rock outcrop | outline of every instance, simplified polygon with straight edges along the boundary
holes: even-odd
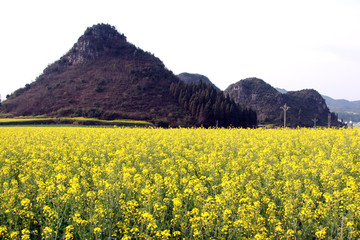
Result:
[[[273,124],[279,126],[283,125],[283,110],[280,108],[286,104],[290,107],[287,113],[287,125],[293,127],[310,127],[314,125],[315,118],[317,126],[327,126],[329,114],[331,115],[331,122],[332,126],[339,124],[336,115],[333,113],[331,114],[324,100],[318,92],[312,89],[308,89],[299,91],[292,91],[282,94],[273,87],[262,80],[257,78],[248,78],[231,85],[223,92],[241,106],[248,107],[255,110],[257,113],[259,124]]]

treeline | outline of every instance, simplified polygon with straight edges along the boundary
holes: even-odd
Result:
[[[257,125],[257,116],[256,112],[250,109],[244,109],[239,106],[233,101],[229,97],[225,97],[223,93],[218,91],[211,85],[202,83],[196,84],[193,83],[189,84],[179,81],[179,82],[171,84],[170,90],[173,95],[183,107],[189,111],[195,119],[197,126],[212,127],[210,126],[227,127],[231,126],[236,127],[253,127]]]

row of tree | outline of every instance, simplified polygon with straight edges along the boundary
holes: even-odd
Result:
[[[250,109],[242,108],[229,98],[224,96],[223,92],[217,91],[211,84],[205,84],[201,82],[198,84],[190,83],[192,84],[187,84],[179,80],[177,83],[172,83],[170,89],[171,92],[181,105],[190,112],[195,119],[197,126],[212,127],[210,126],[227,127],[231,126],[236,127],[255,127],[257,124],[257,116],[256,112]]]

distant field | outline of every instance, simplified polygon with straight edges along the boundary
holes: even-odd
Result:
[[[101,120],[93,118],[82,118],[84,117],[68,118],[28,118],[22,117],[24,118],[0,118],[0,125],[28,125],[51,124],[63,124],[86,125],[107,125],[128,126],[145,127],[154,126],[150,122],[124,119],[120,120]]]
[[[358,239],[360,235],[360,129],[164,129],[142,128],[12,127],[2,126],[0,137],[0,239],[191,239]]]

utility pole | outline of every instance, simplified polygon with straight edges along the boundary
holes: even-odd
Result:
[[[328,113],[328,128],[332,127],[331,126],[331,113]]]
[[[315,117],[315,118],[311,120],[314,122],[314,129],[316,129],[316,122],[319,120]]]
[[[284,113],[284,128],[286,128],[286,112],[291,108],[288,106],[287,105],[285,102],[284,106],[283,106],[279,108],[283,109]]]

